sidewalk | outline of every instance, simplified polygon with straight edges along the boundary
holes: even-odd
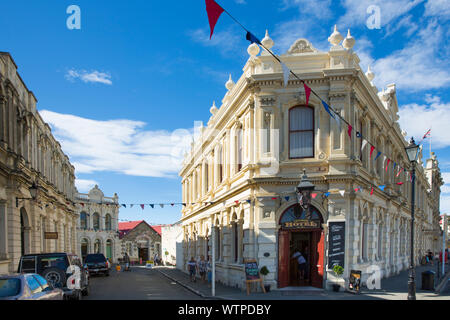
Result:
[[[208,299],[239,300],[407,300],[408,282],[408,270],[402,272],[396,276],[381,280],[381,290],[369,290],[364,287],[359,295],[346,292],[336,292],[311,288],[286,288],[279,290],[273,290],[267,294],[254,292],[247,296],[246,292],[240,289],[226,286],[216,282],[216,296],[212,297],[211,287],[208,283],[204,284],[198,278],[196,282],[190,282],[189,275],[173,267],[154,267],[153,269],[161,273],[171,280],[179,284],[203,298]],[[421,290],[421,273],[428,270],[436,271],[436,266],[427,265],[417,267],[415,279],[416,283],[416,296],[417,300],[450,300],[450,296],[449,292],[438,295],[431,291],[427,291]],[[450,271],[448,264],[445,271]],[[437,279],[435,281],[437,286]]]

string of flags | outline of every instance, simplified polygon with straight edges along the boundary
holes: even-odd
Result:
[[[311,93],[315,95],[322,103],[325,110],[335,121],[340,131],[342,130],[342,121],[347,125],[347,134],[351,140],[354,127],[347,121],[321,98],[313,89],[308,86],[304,80],[299,77],[269,49],[265,47],[257,37],[247,29],[227,11],[214,0],[205,0],[207,13],[210,26],[210,39],[211,39],[216,25],[220,17],[224,12],[242,28],[246,31],[246,39],[252,43],[255,43],[261,46],[281,64],[283,75],[284,87],[288,86],[289,77],[291,74],[303,84],[306,100],[306,104],[308,105]],[[361,154],[367,145],[370,145],[370,159],[372,159],[373,153],[377,151],[375,158],[376,161],[383,154],[383,160],[382,165],[387,173],[389,166],[392,161],[393,167],[393,173],[397,167],[396,178],[403,172],[409,177],[410,181],[414,181],[410,172],[382,153],[373,143],[363,136],[361,132],[356,131],[356,137],[362,140]],[[420,145],[426,138],[431,136],[431,128],[423,137],[419,144]],[[387,159],[387,165],[385,165]]]

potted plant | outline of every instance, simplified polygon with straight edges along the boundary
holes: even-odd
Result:
[[[266,266],[263,266],[260,270],[260,274],[263,275],[263,280],[264,280],[266,275],[270,272]],[[266,292],[270,292],[270,285],[268,285],[264,284],[264,287]]]
[[[339,265],[335,265],[333,268],[333,271],[335,275],[339,278],[341,278],[343,273],[344,273],[344,268]],[[340,288],[340,285],[338,284],[333,284],[333,291],[335,292],[339,292]]]

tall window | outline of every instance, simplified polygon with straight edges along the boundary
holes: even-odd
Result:
[[[216,258],[215,256],[216,261],[220,261],[221,251],[221,231],[219,227],[215,227],[215,240],[216,244],[215,248]]]
[[[240,226],[236,221],[233,225],[233,238],[234,246],[234,252],[233,261],[236,263],[240,262],[239,261],[239,257],[240,245],[239,240]]]
[[[218,159],[219,163],[218,165],[219,167],[219,182],[220,184],[223,180],[223,163],[223,149],[221,146],[219,149]]]
[[[237,145],[237,172],[238,172],[242,169],[243,155],[243,142],[242,129],[238,129],[237,140],[236,147]]]
[[[362,258],[365,260],[369,259],[368,258],[368,240],[368,224],[367,222],[363,222],[362,227]]]
[[[93,218],[93,226],[94,230],[99,230],[100,228],[100,218],[98,213],[94,213]]]
[[[87,219],[87,214],[84,212],[83,211],[80,215],[80,228],[84,230],[86,230],[88,228]]]
[[[382,255],[383,253],[382,249],[383,243],[382,241],[383,237],[383,225],[380,223],[378,227],[378,239],[377,248],[378,252],[377,254],[379,259],[382,259]]]
[[[363,156],[362,145],[364,136],[363,129],[363,124],[361,120],[358,121],[359,127],[359,131],[362,136],[363,134],[363,138],[362,138],[359,139],[359,147],[360,157],[360,161],[363,161],[364,157]]]
[[[110,230],[112,229],[111,218],[110,214],[106,214],[105,219],[105,230],[111,231]]]
[[[314,109],[306,106],[296,107],[290,109],[289,114],[289,156],[291,159],[300,158],[309,158],[314,157]]]

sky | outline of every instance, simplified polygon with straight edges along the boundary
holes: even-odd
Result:
[[[219,106],[226,92],[225,84],[230,74],[236,82],[248,57],[247,48],[249,44],[242,29],[224,14],[218,21],[213,38],[209,40],[209,27],[204,0],[175,1],[38,0],[17,0],[2,3],[0,14],[0,51],[10,52],[19,68],[19,74],[38,99],[37,108],[76,169],[76,187],[84,194],[97,183],[107,197],[118,193],[120,203],[149,204],[181,202],[181,179],[178,174],[184,152],[191,141],[195,122],[207,123],[213,101]],[[348,28],[356,41],[354,49],[359,56],[364,71],[370,65],[375,75],[374,83],[380,91],[392,83],[396,83],[401,128],[419,140],[428,129],[432,129],[432,149],[437,155],[445,184],[442,188],[441,213],[450,213],[450,135],[446,132],[450,119],[450,0],[398,0],[394,1],[368,0],[271,0],[217,0],[220,4],[261,40],[267,29],[275,44],[272,50],[277,54],[284,54],[297,38],[306,38],[319,50],[328,52],[330,45],[327,40],[335,25],[345,38]],[[120,220],[145,220],[152,224],[171,224],[181,219],[180,206],[166,206],[162,208],[156,205],[154,209],[135,207],[120,208]],[[80,8],[80,29],[69,29],[66,21],[73,22],[71,4]],[[429,139],[424,143],[424,156],[429,157]]]

